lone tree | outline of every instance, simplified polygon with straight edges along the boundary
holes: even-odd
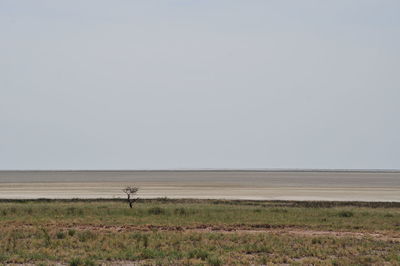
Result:
[[[139,199],[140,198],[131,198],[132,196],[136,194],[139,189],[140,188],[128,186],[123,189],[123,192],[127,194],[127,198],[130,208],[132,208],[133,203]]]

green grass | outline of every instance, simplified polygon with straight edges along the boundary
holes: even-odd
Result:
[[[27,223],[37,225],[53,222],[63,222],[64,224],[83,223],[111,225],[144,225],[148,224],[157,225],[191,226],[201,224],[224,225],[251,224],[261,224],[273,226],[292,226],[331,230],[400,230],[400,208],[377,208],[346,206],[324,208],[298,207],[270,205],[226,204],[216,204],[207,202],[195,203],[163,202],[152,201],[137,203],[133,209],[128,208],[126,203],[119,201],[104,201],[94,202],[90,201],[62,202],[44,202],[28,201],[23,203],[7,202],[0,203],[0,223],[12,222],[17,223]]]
[[[285,233],[286,228],[312,230],[381,233],[387,235],[400,235],[400,206],[392,204],[376,206],[365,203],[349,203],[329,204],[323,203],[227,201],[201,200],[161,200],[140,201],[131,210],[126,202],[114,200],[34,201],[0,201],[0,263],[36,263],[52,264],[59,262],[74,265],[95,265],[102,263],[133,261],[144,264],[199,264],[210,265],[241,264],[337,264],[341,265],[356,264],[400,264],[400,242],[370,237],[319,235],[297,235]],[[245,231],[237,232],[231,231],[238,228],[255,230],[278,229],[270,233]],[[219,230],[213,231],[184,230],[208,227]]]

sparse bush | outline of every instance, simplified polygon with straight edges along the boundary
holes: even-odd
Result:
[[[192,234],[194,235],[190,235],[189,238],[191,241],[200,241],[202,238],[202,234]]]
[[[92,260],[93,259],[87,258],[83,260],[80,258],[73,258],[69,263],[70,266],[93,266],[97,264]]]
[[[351,217],[355,214],[353,212],[349,211],[340,211],[338,214],[339,217]]]
[[[66,213],[69,215],[74,215],[76,211],[76,208],[74,207],[69,207],[66,209]]]
[[[84,266],[95,266],[96,264],[92,259],[88,258],[86,258],[83,263]]]
[[[322,243],[321,240],[322,239],[314,238],[312,240],[312,244],[321,244]]]
[[[266,265],[268,262],[268,260],[266,256],[262,256],[260,260],[260,263],[264,265]]]
[[[207,251],[200,249],[193,249],[195,250],[191,250],[188,255],[189,258],[197,258],[203,260],[207,259],[209,257],[209,253]]]
[[[155,200],[163,203],[166,203],[170,201],[171,200],[166,197],[159,197],[161,198],[158,198]]]
[[[79,258],[74,258],[70,261],[69,265],[72,266],[79,266],[83,264],[82,260]]]
[[[209,265],[214,266],[218,266],[222,265],[222,263],[221,259],[216,256],[212,256],[208,258],[207,261]]]
[[[92,240],[96,238],[96,234],[92,233],[94,232],[88,231],[83,231],[78,234],[78,237],[79,241],[84,242],[88,240]]]
[[[152,249],[145,248],[142,252],[141,255],[142,258],[145,259],[153,259],[157,257],[157,251]]]
[[[147,235],[143,235],[142,238],[143,242],[143,246],[146,248],[147,248],[149,243],[149,239]]]
[[[47,230],[43,228],[42,229],[44,241],[44,245],[47,247],[50,246],[51,242],[51,239],[49,234]]]
[[[185,208],[180,207],[182,208],[177,208],[174,210],[174,214],[177,215],[185,216],[189,214],[189,210],[188,212]]]
[[[267,253],[271,252],[271,250],[269,246],[261,244],[253,243],[251,244],[246,244],[244,247],[246,255],[247,254]]]
[[[142,238],[142,233],[138,232],[133,233],[130,237],[130,238],[134,239],[139,240]]]
[[[162,215],[166,213],[166,210],[162,208],[158,207],[153,207],[149,209],[148,208],[148,212],[149,214],[158,215]]]
[[[281,208],[273,208],[269,211],[276,213],[286,213],[289,211],[287,209]]]
[[[57,239],[64,239],[65,237],[65,233],[63,232],[57,232],[56,235]]]
[[[74,236],[76,232],[74,229],[69,229],[68,232],[69,237],[70,236]]]
[[[188,208],[181,207],[179,208],[174,209],[174,215],[185,216],[193,215],[194,214],[198,212],[197,210]]]
[[[142,242],[144,247],[147,248],[149,244],[149,238],[147,234],[137,233],[133,233],[135,234],[131,235],[131,238],[136,239],[138,244],[140,244]]]
[[[4,254],[1,254],[0,252],[0,262],[5,262],[8,258],[9,257]]]

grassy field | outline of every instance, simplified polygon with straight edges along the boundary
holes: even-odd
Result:
[[[325,264],[329,265],[370,264],[387,264],[400,265],[400,203],[293,202],[226,201],[208,200],[177,200],[159,199],[139,201],[131,210],[126,202],[119,200],[70,200],[0,201],[0,263],[18,263],[82,265],[115,264],[164,264],[211,265],[240,264]]]

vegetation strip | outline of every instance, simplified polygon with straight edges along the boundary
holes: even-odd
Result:
[[[192,199],[188,198],[180,199],[165,198],[141,199],[136,200],[139,203],[159,203],[190,204],[213,204],[217,205],[221,204],[226,205],[257,206],[294,207],[317,208],[350,207],[386,208],[400,208],[400,202],[386,201],[376,201],[372,202],[360,201],[305,201],[283,200],[234,200],[212,199]],[[123,198],[100,198],[90,199],[76,198],[68,199],[36,198],[34,199],[0,199],[0,203],[30,203],[34,202],[41,203],[76,203],[80,202],[85,203],[108,202],[124,202],[127,200]]]
[[[400,264],[400,207],[372,207],[347,205],[343,206],[310,207],[310,205],[298,206],[292,202],[220,201],[196,201],[160,199],[156,200],[136,201],[131,209],[126,200],[94,201],[13,201],[0,203],[0,263],[11,264],[24,263],[53,265],[57,263],[74,265],[121,264],[172,265],[273,264],[337,264],[341,265],[390,264]]]

